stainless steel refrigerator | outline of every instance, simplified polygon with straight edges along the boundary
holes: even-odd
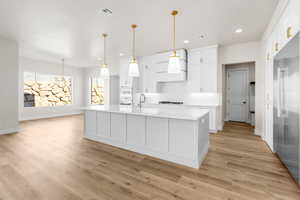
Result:
[[[300,139],[299,135],[300,125],[299,109],[300,101],[300,65],[299,61],[300,51],[300,39],[299,33],[275,56],[274,63],[274,86],[273,84],[274,92],[274,106],[273,110],[274,116],[273,131],[274,149],[278,156],[288,169],[290,173],[299,184],[300,182],[299,176],[300,172],[299,164],[300,166],[300,152],[299,144]]]

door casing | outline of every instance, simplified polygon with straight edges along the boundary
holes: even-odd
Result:
[[[245,121],[241,121],[241,122],[245,122],[250,123],[249,114],[249,86],[248,88],[249,80],[249,69],[247,68],[238,68],[234,69],[226,69],[226,118],[229,122],[231,119],[231,115],[230,111],[231,111],[230,107],[230,103],[229,86],[229,75],[231,72],[244,71],[246,74],[246,83],[245,88],[246,92],[245,101],[246,99],[245,110]]]

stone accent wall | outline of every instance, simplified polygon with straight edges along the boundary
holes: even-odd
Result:
[[[101,86],[96,84],[92,84],[91,93],[91,104],[104,104],[104,90],[103,86]]]
[[[60,106],[70,104],[72,103],[71,86],[71,80],[65,79],[58,79],[58,78],[51,81],[24,81],[24,93],[31,94],[35,95],[34,96],[35,103],[35,107],[44,106]]]

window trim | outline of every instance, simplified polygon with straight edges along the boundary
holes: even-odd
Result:
[[[23,71],[22,78],[22,99],[23,109],[35,109],[52,108],[59,108],[70,107],[74,106],[74,79],[72,75],[64,75],[64,77],[69,77],[71,80],[71,103],[69,104],[64,105],[48,106],[39,106],[29,107],[25,107],[24,100],[24,90],[25,86],[24,81],[25,83],[24,74],[27,73],[34,73],[35,81],[37,81],[36,78],[37,78],[37,74],[43,75],[47,75],[61,77],[61,75],[48,73],[44,73],[28,71]]]

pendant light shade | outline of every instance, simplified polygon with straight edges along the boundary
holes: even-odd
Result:
[[[104,47],[103,52],[104,52],[103,59],[103,63],[102,65],[100,74],[102,78],[103,77],[105,78],[109,77],[109,72],[108,65],[106,63],[106,40],[107,34],[103,34],[102,37],[103,35],[104,44],[103,49]]]
[[[137,64],[136,60],[132,60],[129,65],[129,72],[128,70],[129,76],[134,77],[139,77],[139,71],[138,62]]]
[[[180,73],[181,69],[180,71],[180,59],[179,57],[175,55],[176,56],[171,56],[169,59],[168,69],[168,73]]]
[[[175,40],[176,39],[175,36],[176,36],[175,33],[176,33],[175,28],[175,18],[178,13],[178,11],[174,10],[173,10],[171,14],[173,17],[173,23],[174,21],[173,28],[173,54],[174,55],[170,56],[169,60],[168,69],[168,73],[180,73],[181,71],[180,60],[179,55],[178,57],[176,53]]]
[[[132,59],[129,64],[128,76],[133,77],[139,77],[139,67],[137,61],[135,57],[135,30],[137,26],[138,25],[133,24],[131,27],[133,30],[133,44],[132,55]]]
[[[104,66],[102,66],[100,74],[102,78],[103,76],[104,78],[109,77],[109,70],[107,66],[102,67]]]

